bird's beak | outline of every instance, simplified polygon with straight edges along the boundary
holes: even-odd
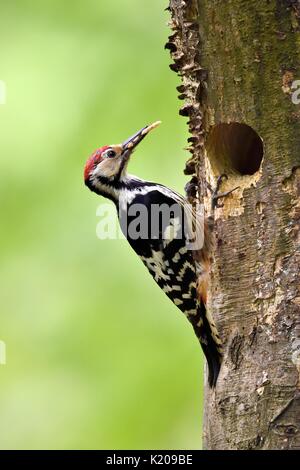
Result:
[[[122,153],[128,155],[130,155],[133,150],[144,138],[149,132],[158,126],[161,122],[162,121],[157,121],[152,124],[144,127],[129,138],[126,140],[121,144],[122,148]]]

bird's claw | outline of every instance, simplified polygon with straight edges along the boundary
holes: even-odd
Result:
[[[239,188],[239,186],[232,189],[228,191],[222,193],[218,193],[223,180],[228,180],[228,176],[225,174],[221,174],[217,179],[216,187],[213,191],[211,187],[209,188],[212,192],[212,210],[214,211],[215,208],[222,208],[224,205],[224,203],[220,203],[218,199],[223,198],[227,196]]]
[[[214,192],[216,193],[218,192],[223,180],[228,180],[228,176],[226,174],[222,174],[217,178],[217,182],[216,187]]]
[[[217,193],[218,193],[220,187],[223,180],[223,179],[226,180],[228,179],[228,176],[225,174],[221,174],[217,179],[217,181],[215,189],[213,189],[213,188],[207,180],[206,183],[207,187],[212,194],[213,195]]]

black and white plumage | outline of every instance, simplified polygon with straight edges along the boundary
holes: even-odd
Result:
[[[219,372],[222,356],[221,342],[212,317],[208,315],[206,308],[207,279],[209,266],[209,255],[210,237],[209,230],[205,223],[200,221],[199,228],[203,236],[203,242],[198,249],[191,249],[191,232],[193,227],[197,229],[198,222],[193,211],[185,198],[163,185],[145,181],[127,174],[126,169],[129,158],[134,148],[152,128],[156,127],[156,124],[144,128],[122,144],[102,147],[91,156],[85,167],[85,183],[93,191],[112,200],[116,206],[122,231],[130,244],[149,271],[153,278],[159,286],[179,309],[184,313],[192,325],[199,340],[208,363],[209,374],[208,379],[210,386],[215,386]],[[162,216],[154,218],[153,213],[163,207]],[[143,214],[137,214],[137,207]],[[135,231],[130,230],[134,225]]]

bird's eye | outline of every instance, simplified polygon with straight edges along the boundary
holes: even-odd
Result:
[[[105,153],[105,157],[112,158],[116,156],[116,152],[113,150],[109,150]]]

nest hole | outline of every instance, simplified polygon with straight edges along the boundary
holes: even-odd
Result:
[[[207,155],[210,161],[213,170],[215,174],[220,174],[224,173],[229,174],[252,175],[259,170],[263,157],[263,141],[256,131],[248,125],[236,122],[230,123],[220,123],[214,126],[209,133],[206,144]]]

